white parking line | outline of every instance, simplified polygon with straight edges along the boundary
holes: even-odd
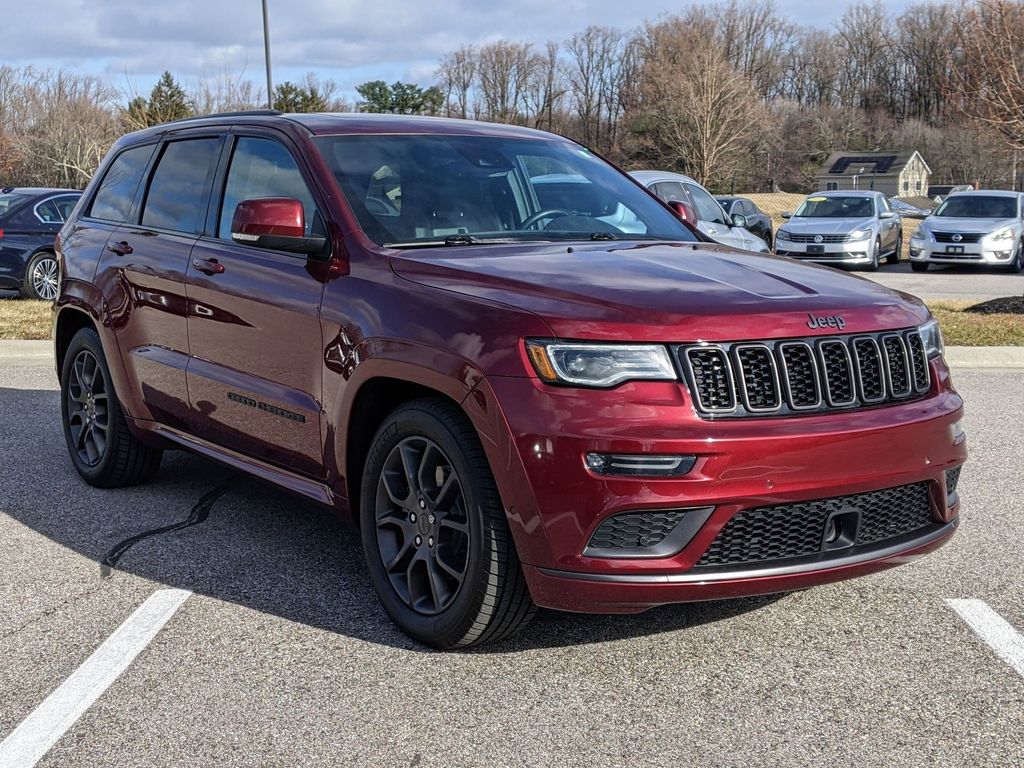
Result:
[[[983,601],[975,599],[947,599],[946,603],[969,625],[974,632],[992,648],[999,657],[1024,677],[1024,637],[1009,623]]]
[[[32,768],[61,737],[129,666],[191,594],[187,589],[161,589],[152,594],[113,634],[108,637],[78,669],[17,726],[13,732],[0,743],[0,768]]]

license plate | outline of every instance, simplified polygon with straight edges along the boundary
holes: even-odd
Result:
[[[945,250],[945,253],[949,255],[963,255],[965,251],[964,246],[960,245],[948,245]]]
[[[825,254],[825,247],[822,245],[807,245],[807,254]]]

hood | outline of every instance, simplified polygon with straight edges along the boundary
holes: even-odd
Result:
[[[814,318],[840,315],[846,334],[917,326],[929,317],[921,301],[848,273],[773,256],[748,253],[706,243],[621,242],[565,245],[543,244],[517,244],[406,251],[392,257],[392,267],[398,276],[424,285],[468,295],[526,310],[543,318],[557,337],[622,341],[720,341],[814,336],[837,332],[835,327],[819,327]]]
[[[860,229],[867,229],[875,226],[875,219],[859,217],[853,218],[801,218],[792,218],[781,226],[788,231],[800,234],[843,234]]]
[[[964,218],[942,217],[930,217],[919,225],[931,231],[961,233],[980,233],[984,234],[1015,225],[1019,222],[1016,218],[1001,219],[993,218]]]

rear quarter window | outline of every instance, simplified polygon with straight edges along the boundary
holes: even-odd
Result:
[[[128,149],[120,153],[110,164],[102,179],[91,205],[89,215],[98,219],[120,223],[127,221],[133,199],[141,182],[155,145],[146,145]]]

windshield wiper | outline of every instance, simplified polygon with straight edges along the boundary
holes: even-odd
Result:
[[[484,241],[467,234],[457,234],[446,237],[444,240],[427,240],[417,241],[384,243],[383,246],[389,248],[425,248],[448,247],[464,245],[480,244]]]
[[[620,239],[617,235],[611,232],[595,232],[589,235],[589,239],[594,241],[607,240],[616,240]]]

